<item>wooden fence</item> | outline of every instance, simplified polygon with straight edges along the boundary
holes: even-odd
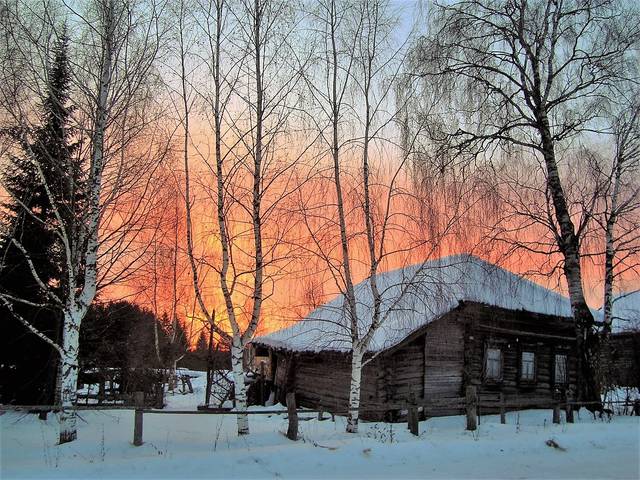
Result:
[[[324,414],[329,413],[335,422],[335,415],[347,415],[351,410],[347,409],[329,412],[323,408],[309,409],[297,409],[294,392],[290,392],[286,397],[287,409],[277,409],[241,411],[217,408],[199,408],[195,410],[163,410],[148,408],[145,403],[145,394],[137,391],[134,395],[134,407],[127,405],[77,405],[72,408],[76,410],[134,410],[134,424],[133,445],[138,446],[143,445],[143,436],[144,414],[168,414],[172,415],[193,414],[236,415],[240,414],[255,415],[277,415],[286,414],[288,418],[287,437],[292,440],[298,440],[298,414],[317,414],[319,420],[325,420]],[[498,394],[498,401],[484,401],[478,397],[476,386],[467,386],[464,407],[466,411],[466,430],[473,431],[477,429],[480,422],[480,411],[497,410],[502,424],[506,424],[506,412],[537,407],[530,401],[506,400],[503,394]],[[574,408],[577,405],[581,406],[594,405],[594,410],[603,413],[602,402],[579,402],[566,400],[551,403],[552,423],[561,424],[561,410],[565,410],[566,423],[574,423]],[[420,411],[430,407],[439,407],[442,402],[434,401],[405,404],[407,427],[413,435],[419,436],[419,427]],[[31,412],[60,411],[61,406],[28,406],[0,405],[0,411],[27,411]],[[608,401],[607,404],[622,404],[632,407],[632,414],[640,416],[640,400],[631,401]],[[547,399],[543,404],[538,404],[538,408],[549,408],[550,403]]]

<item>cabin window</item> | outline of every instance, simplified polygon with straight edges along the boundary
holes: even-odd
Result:
[[[535,381],[535,353],[528,351],[523,351],[521,355],[521,380],[528,381]]]
[[[495,380],[499,380],[501,377],[501,366],[502,368],[501,350],[497,348],[487,348],[486,354],[485,371],[485,378]]]
[[[554,376],[556,384],[565,384],[568,382],[567,367],[567,355],[563,354],[555,354],[555,372]]]

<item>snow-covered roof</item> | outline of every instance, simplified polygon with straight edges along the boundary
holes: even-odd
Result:
[[[620,294],[614,299],[612,311],[613,316],[612,329],[614,332],[633,331],[640,331],[640,290],[633,292]]]
[[[513,310],[525,310],[542,314],[571,317],[570,301],[565,297],[511,272],[471,255],[465,254],[446,257],[376,275],[377,283],[382,299],[381,313],[384,320],[370,342],[369,352],[385,350],[398,344],[410,334],[458,306],[460,301],[471,301]],[[347,319],[344,296],[340,295],[313,311],[307,317],[289,327],[254,339],[254,343],[295,351],[351,351],[350,323]],[[368,278],[355,286],[360,335],[367,331],[372,322],[373,302]]]

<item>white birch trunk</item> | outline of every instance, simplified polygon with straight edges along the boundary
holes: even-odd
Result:
[[[60,386],[61,384],[61,404],[62,410],[60,415],[59,436],[59,443],[62,444],[73,441],[77,438],[76,419],[76,413],[74,409],[77,397],[77,390],[78,368],[77,360],[79,347],[79,332],[80,322],[82,318],[81,312],[76,309],[72,309],[71,312],[65,312],[63,334],[63,345],[64,352],[61,359],[62,364]]]
[[[349,397],[349,408],[346,431],[349,433],[357,433],[358,431],[359,412],[361,385],[362,371],[363,349],[354,346],[351,363],[351,375]]]
[[[245,374],[243,366],[243,348],[240,342],[234,337],[233,343],[231,347],[232,367],[234,382],[235,407],[238,412],[237,419],[238,435],[244,435],[249,434],[249,427],[247,411],[247,390],[245,384]]]

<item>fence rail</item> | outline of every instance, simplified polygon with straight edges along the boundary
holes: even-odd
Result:
[[[535,408],[552,409],[552,423],[561,423],[561,410],[565,410],[567,423],[573,423],[574,406],[584,406],[595,405],[594,411],[600,411],[601,417],[604,410],[604,405],[621,404],[632,408],[632,414],[640,415],[640,400],[609,400],[605,402],[592,401],[584,402],[566,399],[562,400],[527,401],[519,400],[507,401],[503,393],[491,400],[479,398],[476,386],[468,386],[465,393],[464,401],[443,401],[417,402],[387,406],[380,408],[366,408],[354,409],[344,408],[332,410],[325,408],[296,408],[295,395],[291,393],[287,395],[287,409],[249,410],[237,410],[214,408],[199,408],[195,410],[165,410],[149,408],[145,405],[145,396],[143,392],[137,392],[133,394],[134,405],[86,405],[79,404],[66,408],[59,405],[0,405],[0,411],[54,412],[66,410],[88,411],[113,410],[134,410],[134,435],[133,444],[137,446],[142,445],[143,419],[144,414],[190,415],[194,414],[207,415],[287,415],[289,424],[287,437],[295,441],[298,436],[298,414],[317,414],[319,420],[323,420],[323,413],[329,413],[335,421],[335,415],[345,416],[352,412],[367,413],[385,413],[395,410],[405,410],[409,431],[415,435],[419,435],[419,411],[427,413],[440,408],[457,408],[466,410],[467,430],[476,430],[479,423],[481,411],[491,410],[500,414],[501,423],[506,423],[506,411],[527,408]]]

